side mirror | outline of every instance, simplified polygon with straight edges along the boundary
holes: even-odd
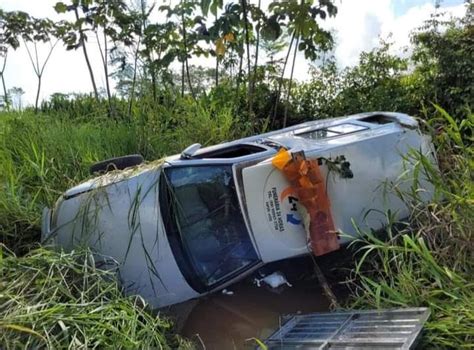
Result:
[[[180,158],[183,159],[191,159],[196,152],[201,148],[201,144],[197,143],[196,143],[189,146],[182,151]]]

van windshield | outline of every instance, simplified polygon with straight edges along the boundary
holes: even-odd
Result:
[[[183,264],[192,266],[183,268],[194,272],[202,283],[207,287],[214,286],[229,279],[234,275],[257,262],[258,258],[246,227],[238,201],[231,165],[208,165],[204,166],[195,166],[173,167],[165,169],[165,175],[162,179],[166,184],[166,203],[161,202],[162,209],[166,205],[164,219],[167,224],[168,237],[175,236],[170,241],[175,257],[181,269]]]

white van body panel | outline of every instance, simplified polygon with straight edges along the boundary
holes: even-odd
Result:
[[[405,172],[407,166],[404,157],[410,148],[428,150],[425,141],[416,130],[408,130],[399,127],[392,129],[384,129],[383,132],[370,130],[365,134],[341,136],[338,140],[332,140],[331,144],[313,151],[316,147],[306,144],[308,141],[300,141],[299,147],[305,151],[307,159],[316,159],[321,157],[333,159],[342,155],[350,162],[354,178],[344,179],[335,173],[329,173],[326,165],[321,165],[322,174],[326,179],[326,186],[330,200],[333,219],[337,231],[341,233],[340,243],[346,243],[357,234],[354,222],[360,230],[381,229],[387,222],[385,214],[390,210],[399,220],[408,217],[409,212],[403,201],[389,190],[394,183],[403,191],[408,191],[413,182],[409,173]],[[266,263],[281,259],[309,253],[307,236],[304,226],[304,218],[294,214],[291,210],[292,205],[286,196],[282,199],[282,194],[291,187],[281,172],[273,166],[270,159],[253,166],[243,169],[243,179],[246,202],[251,228],[257,243],[262,260]],[[420,179],[429,196],[432,188],[430,184]]]
[[[81,246],[86,246],[106,257],[113,257],[119,268],[119,277],[126,294],[132,295],[139,294],[155,307],[172,304],[199,296],[199,294],[188,285],[176,263],[163,227],[158,200],[160,168],[152,168],[116,182],[112,182],[104,187],[98,187],[91,191],[62,201],[57,208],[55,225],[57,229],[52,236],[55,245],[68,249]],[[108,182],[111,176],[105,175],[90,188],[95,187],[100,183]],[[78,193],[77,189],[66,193]]]

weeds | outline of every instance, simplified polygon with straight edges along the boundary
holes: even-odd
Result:
[[[0,247],[0,281],[1,285],[0,300],[0,342],[5,349],[26,348],[144,348],[165,349],[188,346],[183,341],[171,335],[171,324],[165,318],[154,316],[147,312],[145,303],[140,297],[124,297],[115,279],[113,271],[104,271],[97,268],[94,257],[89,251],[73,252],[65,254],[39,248],[31,251],[24,257],[17,257],[3,247]]]

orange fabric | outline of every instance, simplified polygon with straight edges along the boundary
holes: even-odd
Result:
[[[325,183],[320,170],[317,160],[307,160],[301,155],[292,156],[288,150],[281,149],[271,162],[277,168],[281,170],[291,185],[300,202],[306,209],[310,217],[309,233],[310,239],[310,243],[313,253],[317,256],[323,255],[340,248],[331,213],[330,202],[326,192]]]
[[[276,156],[272,159],[272,164],[277,168],[280,170],[284,170],[283,169],[286,165],[292,158],[290,153],[286,150],[283,148],[281,149],[280,149]]]

